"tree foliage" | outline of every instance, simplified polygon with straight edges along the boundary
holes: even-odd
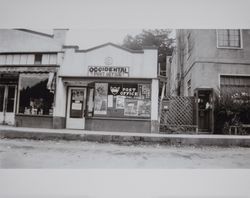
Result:
[[[130,49],[137,50],[143,49],[143,47],[150,46],[154,46],[158,48],[158,63],[160,63],[161,67],[165,67],[166,63],[166,56],[168,55],[172,55],[172,53],[174,46],[174,38],[170,38],[170,34],[172,33],[172,30],[168,29],[149,29],[145,30],[145,28],[142,32],[134,36],[133,36],[129,34],[124,38],[123,42],[123,46]]]

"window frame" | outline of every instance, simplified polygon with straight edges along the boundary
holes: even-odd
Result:
[[[107,119],[111,118],[126,119],[140,119],[144,120],[151,119],[151,114],[152,110],[150,107],[150,115],[148,116],[141,116],[125,115],[121,116],[111,115],[108,114],[108,107],[107,105],[107,110],[106,114],[96,114],[95,111],[95,107],[96,103],[95,102],[96,96],[95,92],[96,88],[96,83],[107,83],[108,89],[110,84],[122,84],[122,86],[123,88],[123,85],[136,84],[138,86],[140,84],[148,84],[150,88],[150,97],[146,99],[144,99],[145,100],[150,101],[150,105],[152,108],[152,100],[151,98],[152,94],[151,83],[147,82],[121,82],[111,81],[107,82],[101,81],[96,81],[94,85],[94,93],[93,102],[94,100],[93,116],[91,117],[96,118],[103,118]],[[109,95],[107,91],[107,100]],[[135,100],[143,100],[143,99],[134,99]],[[132,100],[134,98],[128,98]],[[124,110],[125,112],[125,107]],[[124,104],[125,106],[125,103]]]
[[[221,29],[216,29],[216,43],[217,41],[216,45],[217,49],[243,49],[243,40],[242,29],[236,29],[240,31],[240,35],[239,33],[240,39],[240,47],[228,46],[219,46],[219,30],[223,30]],[[229,30],[231,29],[227,29],[225,30]]]
[[[43,115],[35,114],[30,114],[20,113],[20,104],[21,88],[21,82],[22,78],[20,75],[19,77],[16,96],[17,97],[16,100],[16,108],[15,106],[16,115],[25,116],[43,117],[52,117],[54,116],[54,112],[53,110],[52,115],[48,114],[41,114]],[[53,99],[52,108],[56,107],[55,106],[55,99],[56,95],[54,91],[53,95],[54,95]],[[49,73],[47,72],[43,72],[41,73],[46,74],[48,75],[48,79],[49,79]],[[35,72],[30,73],[36,75],[38,74]]]

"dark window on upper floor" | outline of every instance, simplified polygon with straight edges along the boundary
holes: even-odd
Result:
[[[35,64],[41,64],[42,62],[42,54],[35,54]]]
[[[221,30],[217,30],[217,43],[218,47],[235,48],[239,48],[243,47],[241,45],[242,38],[241,37],[241,33],[239,29],[219,29]]]

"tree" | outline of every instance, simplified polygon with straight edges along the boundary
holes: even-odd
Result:
[[[168,29],[151,29],[145,30],[145,28],[142,32],[137,35],[133,36],[129,34],[124,38],[123,42],[123,46],[127,48],[135,50],[139,50],[146,46],[154,46],[158,48],[158,63],[160,64],[160,68],[165,71],[166,63],[166,56],[168,55],[172,55],[173,50],[174,46],[174,38],[170,38],[170,34],[172,33],[172,30]]]

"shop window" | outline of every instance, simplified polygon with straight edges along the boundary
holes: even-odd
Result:
[[[150,84],[125,83],[96,83],[95,86],[94,112],[94,115],[103,115],[113,117],[150,117],[151,113],[151,88]]]
[[[42,64],[42,54],[35,54],[35,64]]]
[[[19,113],[21,114],[42,115],[51,115],[53,114],[53,110],[54,94],[48,88],[48,86],[49,74],[44,74],[40,73],[34,74],[21,74],[20,77],[20,88],[19,109]]]
[[[241,33],[239,29],[220,29],[222,30],[217,30],[217,37],[218,44],[217,42],[218,47],[238,48],[241,48]]]

